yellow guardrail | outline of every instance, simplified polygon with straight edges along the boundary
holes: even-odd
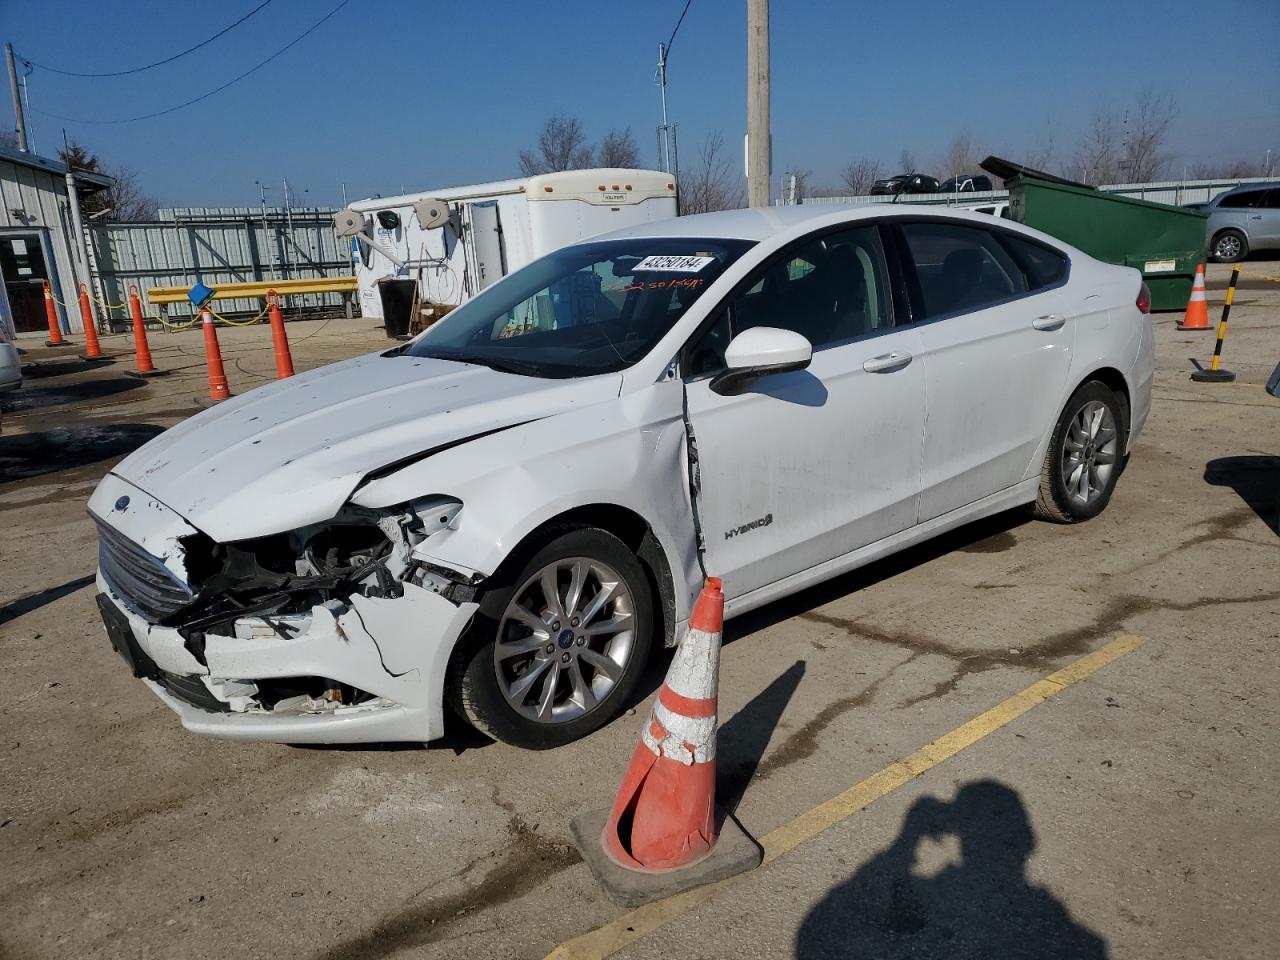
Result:
[[[295,294],[315,294],[353,292],[358,288],[355,276],[339,276],[301,279],[225,283],[217,285],[214,299],[264,298],[270,290],[274,290],[283,297]],[[159,286],[148,288],[146,292],[148,301],[153,304],[187,303],[189,286]]]

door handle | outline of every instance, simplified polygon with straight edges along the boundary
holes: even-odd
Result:
[[[1059,329],[1066,323],[1066,317],[1058,314],[1050,314],[1038,317],[1031,322],[1035,329],[1046,331],[1051,331]]]
[[[902,369],[912,361],[912,354],[905,352],[893,352],[888,354],[882,355],[868,359],[863,364],[864,371],[871,373],[887,373]]]

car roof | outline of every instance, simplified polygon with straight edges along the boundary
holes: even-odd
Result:
[[[734,239],[761,241],[781,232],[803,227],[811,223],[815,227],[858,221],[891,214],[909,214],[933,218],[938,217],[978,223],[984,226],[994,225],[989,215],[931,205],[898,205],[886,203],[860,204],[808,204],[732,210],[690,215],[635,225],[593,238],[589,242],[630,238],[684,237]]]
[[[1220,197],[1246,191],[1271,189],[1280,188],[1280,180],[1276,181],[1267,181],[1247,183],[1243,183],[1229,189],[1218,195]]]

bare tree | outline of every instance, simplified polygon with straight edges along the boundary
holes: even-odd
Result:
[[[1050,165],[1055,161],[1055,154],[1056,138],[1054,125],[1051,120],[1046,123],[1045,129],[1041,136],[1033,146],[1024,150],[1024,161],[1025,165],[1041,171],[1050,172]]]
[[[1067,167],[1068,175],[1077,180],[1094,185],[1122,182],[1151,182],[1167,172],[1171,157],[1164,149],[1169,127],[1177,110],[1171,97],[1149,89],[1140,94],[1133,107],[1121,113],[1101,108],[1096,111],[1071,163]]]
[[[745,202],[745,191],[742,179],[734,174],[724,153],[724,139],[720,131],[707,136],[700,149],[695,163],[683,174],[679,185],[681,212],[687,214],[710,212],[720,210],[741,208]]]
[[[520,151],[519,162],[522,173],[527,176],[590,167],[594,165],[594,152],[584,134],[581,121],[576,118],[557,114],[548,119],[540,132],[536,147]]]
[[[899,155],[899,162],[900,172],[909,174],[917,172],[917,162],[914,154],[909,148],[904,148]]]
[[[978,163],[981,158],[974,145],[972,136],[966,131],[960,133],[955,136],[945,152],[941,161],[941,174],[944,178],[948,177],[975,173],[978,168]]]
[[[136,222],[156,220],[158,204],[142,187],[135,171],[126,166],[107,167],[82,144],[72,141],[65,150],[59,151],[59,157],[71,170],[102,174],[112,177],[115,182],[108,190],[88,193],[82,197],[81,206],[86,216],[108,212],[106,216],[113,222]]]
[[[118,166],[105,171],[116,181],[107,193],[107,203],[113,211],[106,218],[116,222],[139,222],[156,220],[158,216],[158,202],[143,190],[134,171],[127,166]],[[91,198],[86,198],[86,206]]]
[[[789,199],[791,195],[791,178],[795,177],[794,201],[799,204],[805,197],[813,195],[810,190],[810,182],[812,175],[812,170],[800,168],[792,168],[784,174],[784,183],[783,196]]]
[[[1190,178],[1203,180],[1214,179],[1234,179],[1266,176],[1267,172],[1264,163],[1258,161],[1238,160],[1233,161],[1197,162],[1191,165],[1189,169]]]
[[[858,196],[868,195],[874,183],[881,175],[881,167],[877,161],[866,158],[860,158],[847,164],[841,174],[843,183],[851,195]]]
[[[1070,178],[1086,184],[1095,185],[1116,182],[1120,168],[1122,126],[1113,113],[1098,108],[1094,113],[1089,126],[1067,169]]]
[[[1122,175],[1134,182],[1151,182],[1163,176],[1168,168],[1171,156],[1163,151],[1168,129],[1176,113],[1174,101],[1168,94],[1160,94],[1149,88],[1141,93],[1130,115],[1126,116],[1120,164]]]
[[[597,151],[599,165],[603,167],[634,168],[639,166],[639,151],[629,128],[620,131],[615,128],[608,131],[602,140]]]

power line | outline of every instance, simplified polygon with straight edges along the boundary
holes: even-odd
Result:
[[[676,35],[681,26],[691,4],[692,0],[687,1],[672,33],[666,45],[666,50],[668,55]]]
[[[168,114],[200,102],[219,93],[259,70],[307,37],[346,6],[352,0],[342,0],[332,10],[287,44],[248,70],[212,90],[184,102],[159,111],[126,118],[96,119],[70,117],[37,109],[33,111],[43,115],[75,123],[103,124],[121,124],[150,119]]]
[[[239,19],[217,33],[197,44],[167,58],[148,64],[126,70],[111,72],[78,72],[51,67],[23,58],[26,63],[47,72],[68,76],[86,78],[99,78],[124,76],[137,73],[170,63],[209,44],[244,22],[268,5],[274,0],[264,0]]]

